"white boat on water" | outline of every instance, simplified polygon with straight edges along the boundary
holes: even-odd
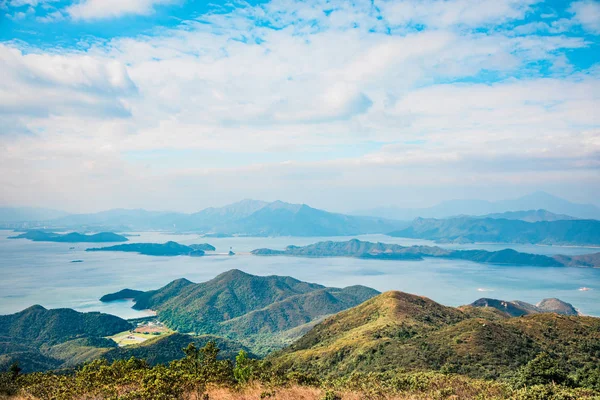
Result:
[[[577,290],[582,291],[589,291],[593,289],[586,287],[582,287]]]

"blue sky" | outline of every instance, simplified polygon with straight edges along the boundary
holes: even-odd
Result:
[[[579,202],[600,202],[600,2],[596,0],[443,0],[205,2],[189,0],[0,0],[0,145],[3,155],[0,162],[1,203],[56,207],[74,211],[90,211],[115,207],[138,207],[190,211],[247,198],[278,199],[342,211],[385,205],[425,206],[453,198],[501,199],[542,190]]]

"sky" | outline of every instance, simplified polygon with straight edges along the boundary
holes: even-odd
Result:
[[[330,0],[214,1],[179,0],[0,0],[0,205],[44,206],[78,213],[121,207],[191,212],[248,198],[290,201],[339,212],[388,205],[423,207],[456,198],[504,199],[542,190],[573,201],[600,204],[600,1],[596,0]]]

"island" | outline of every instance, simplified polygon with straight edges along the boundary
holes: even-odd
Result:
[[[374,243],[353,239],[345,242],[336,242],[330,241],[320,242],[306,246],[287,246],[285,250],[261,249],[252,250],[251,254],[259,256],[275,256],[318,257],[350,257],[387,260],[422,260],[426,258],[459,259],[488,264],[523,265],[530,266],[553,267],[573,266],[580,267],[600,267],[600,253],[575,256],[557,255],[552,257],[543,255],[518,252],[512,249],[506,249],[498,251],[472,250],[458,250],[446,249],[436,246],[404,246],[396,244]]]
[[[40,230],[31,230],[24,233],[14,236],[9,237],[9,239],[26,239],[38,242],[52,242],[75,243],[83,242],[90,243],[127,242],[128,241],[127,237],[111,232],[102,232],[94,234],[83,234],[74,232],[62,234]]]
[[[145,292],[137,290],[129,289],[123,289],[118,292],[104,295],[100,299],[101,302],[109,302],[121,300],[133,300]]]
[[[189,245],[189,247],[195,250],[201,250],[206,252],[209,251],[215,251],[216,249],[215,247],[208,243],[205,243],[201,244],[193,244]]]
[[[214,251],[215,247],[207,243],[201,244],[183,245],[173,241],[170,241],[163,244],[153,243],[140,243],[124,244],[99,248],[89,248],[85,250],[89,252],[106,251],[133,252],[144,255],[157,256],[201,256],[205,255],[205,251]]]

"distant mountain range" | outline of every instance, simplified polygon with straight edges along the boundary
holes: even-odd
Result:
[[[302,257],[352,257],[385,260],[422,260],[428,258],[457,259],[472,261],[477,263],[517,265],[551,267],[566,266],[589,267],[600,267],[600,253],[574,256],[557,255],[551,256],[518,252],[511,249],[506,249],[498,251],[472,250],[452,250],[434,246],[404,246],[395,244],[375,243],[353,239],[349,241],[341,242],[326,241],[304,246],[289,246],[284,250],[260,249],[253,250],[252,254],[259,256],[275,256],[280,255]]]
[[[62,215],[58,212],[30,209],[0,209],[0,227],[28,229],[42,227],[49,230],[100,231],[139,231],[150,230],[200,233],[215,237],[235,235],[256,236],[343,236],[363,234],[384,233],[405,229],[414,218],[454,218],[466,216],[478,219],[496,219],[519,220],[529,222],[549,222],[579,219],[600,219],[600,208],[593,205],[576,204],[542,192],[538,192],[518,199],[495,202],[475,200],[457,200],[445,202],[430,208],[406,210],[397,208],[375,209],[348,215],[316,209],[304,204],[291,204],[280,201],[268,202],[253,200],[245,200],[218,208],[211,207],[195,213],[159,212],[155,211],[118,209],[89,214]],[[42,216],[49,217],[41,222],[38,218]]]
[[[569,201],[549,194],[545,192],[537,192],[515,199],[491,202],[483,200],[455,200],[445,201],[435,206],[426,208],[403,208],[394,206],[373,208],[353,212],[352,215],[366,215],[399,220],[411,220],[415,218],[445,218],[462,215],[477,216],[483,216],[513,211],[536,210],[542,209],[554,214],[562,214],[569,219],[573,217],[587,219],[600,219],[600,207],[595,205],[574,203]],[[508,218],[512,219],[522,219],[520,218]]]
[[[307,329],[326,316],[357,305],[379,293],[373,289],[361,286],[354,286],[342,289],[325,287],[320,285],[303,282],[289,277],[275,276],[254,276],[238,270],[230,270],[209,281],[197,284],[184,279],[174,281],[160,289],[146,292],[139,292],[130,290],[104,296],[103,300],[116,300],[120,298],[119,293],[126,298],[133,296],[135,310],[150,309],[156,311],[158,318],[170,328],[182,332],[219,335],[238,341],[247,346],[256,353],[263,354],[275,348],[280,348],[302,335]]]
[[[390,236],[434,240],[440,242],[473,243],[477,242],[510,243],[521,243],[555,245],[600,245],[600,220],[566,220],[535,222],[502,219],[461,217],[460,218],[438,219],[425,219],[421,218],[415,219],[409,227],[389,233]]]
[[[112,210],[91,214],[70,215],[47,222],[47,227],[75,230],[88,230],[92,231],[105,230],[123,231],[132,230],[162,230],[184,232],[195,232],[221,236],[236,234],[250,236],[334,236],[376,233],[381,233],[400,228],[408,224],[375,217],[360,217],[334,213],[316,209],[303,204],[291,204],[278,201],[270,203],[252,200],[245,200],[219,208],[208,208],[197,213],[189,214],[140,210]]]
[[[578,218],[563,214],[556,214],[543,209],[537,209],[539,210],[516,211],[509,211],[501,213],[495,213],[475,217],[478,218],[504,219],[513,220],[519,220],[529,222],[555,221],[564,220],[573,220]]]
[[[560,315],[553,313],[528,313],[520,318],[511,318],[509,314],[493,307],[464,306],[457,308],[443,306],[427,298],[396,291],[384,293],[357,306],[326,319],[289,347],[271,356],[270,361],[279,368],[332,377],[347,376],[352,373],[401,370],[434,370],[486,379],[507,378],[514,376],[514,372],[543,352],[560,355],[567,373],[573,373],[585,364],[592,369],[600,363],[599,352],[591,351],[589,346],[597,346],[600,339],[600,318]]]

